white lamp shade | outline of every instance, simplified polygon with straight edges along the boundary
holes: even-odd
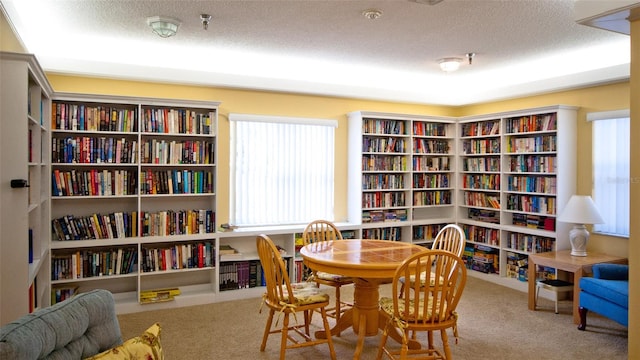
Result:
[[[557,219],[558,221],[567,223],[582,224],[600,224],[605,222],[590,196],[578,195],[573,195],[570,199]]]

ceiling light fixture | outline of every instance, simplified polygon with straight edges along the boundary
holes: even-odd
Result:
[[[446,58],[443,58],[438,60],[441,70],[445,72],[452,72],[458,70],[459,67],[463,59],[454,57],[450,57]]]
[[[147,24],[152,28],[153,32],[160,36],[160,37],[167,38],[175,35],[181,23],[177,20],[172,18],[157,16],[147,18]]]
[[[209,22],[211,21],[211,15],[205,14],[201,14],[200,17],[204,31],[208,29]]]
[[[374,20],[380,18],[382,15],[382,11],[377,9],[367,9],[362,12],[362,15],[366,18],[370,20]]]

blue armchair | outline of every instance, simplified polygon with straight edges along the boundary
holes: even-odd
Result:
[[[580,297],[579,305],[580,323],[578,327],[579,330],[585,330],[587,323],[587,314],[589,310],[611,319],[625,326],[628,326],[628,265],[616,264],[597,264],[593,266],[593,277],[584,277],[580,279]]]

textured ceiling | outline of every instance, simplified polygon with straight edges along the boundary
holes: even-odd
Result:
[[[446,0],[433,6],[406,0],[382,1],[325,1],[303,0],[277,1],[61,0],[0,0],[9,18],[29,52],[35,53],[45,70],[53,72],[281,91],[434,104],[458,105],[526,95],[622,79],[629,75],[629,36],[576,24],[573,0]],[[157,15],[178,18],[182,23],[176,36],[164,39],[152,33],[145,18]],[[472,66],[465,62],[456,73],[442,73],[436,60],[443,57],[463,57],[470,52],[476,53]],[[374,20],[366,19],[361,12],[371,8],[382,10],[382,16]],[[203,12],[213,16],[207,31],[202,28],[200,16]]]

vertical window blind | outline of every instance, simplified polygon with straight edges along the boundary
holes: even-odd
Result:
[[[334,220],[334,166],[335,130],[338,121],[325,119],[298,118],[241,114],[229,114],[231,139],[230,154],[230,223],[240,227],[298,224],[304,224],[316,219]]]
[[[593,121],[593,199],[606,223],[594,225],[593,231],[618,236],[629,236],[630,157],[630,119],[628,110],[591,113],[587,114],[587,121]]]

